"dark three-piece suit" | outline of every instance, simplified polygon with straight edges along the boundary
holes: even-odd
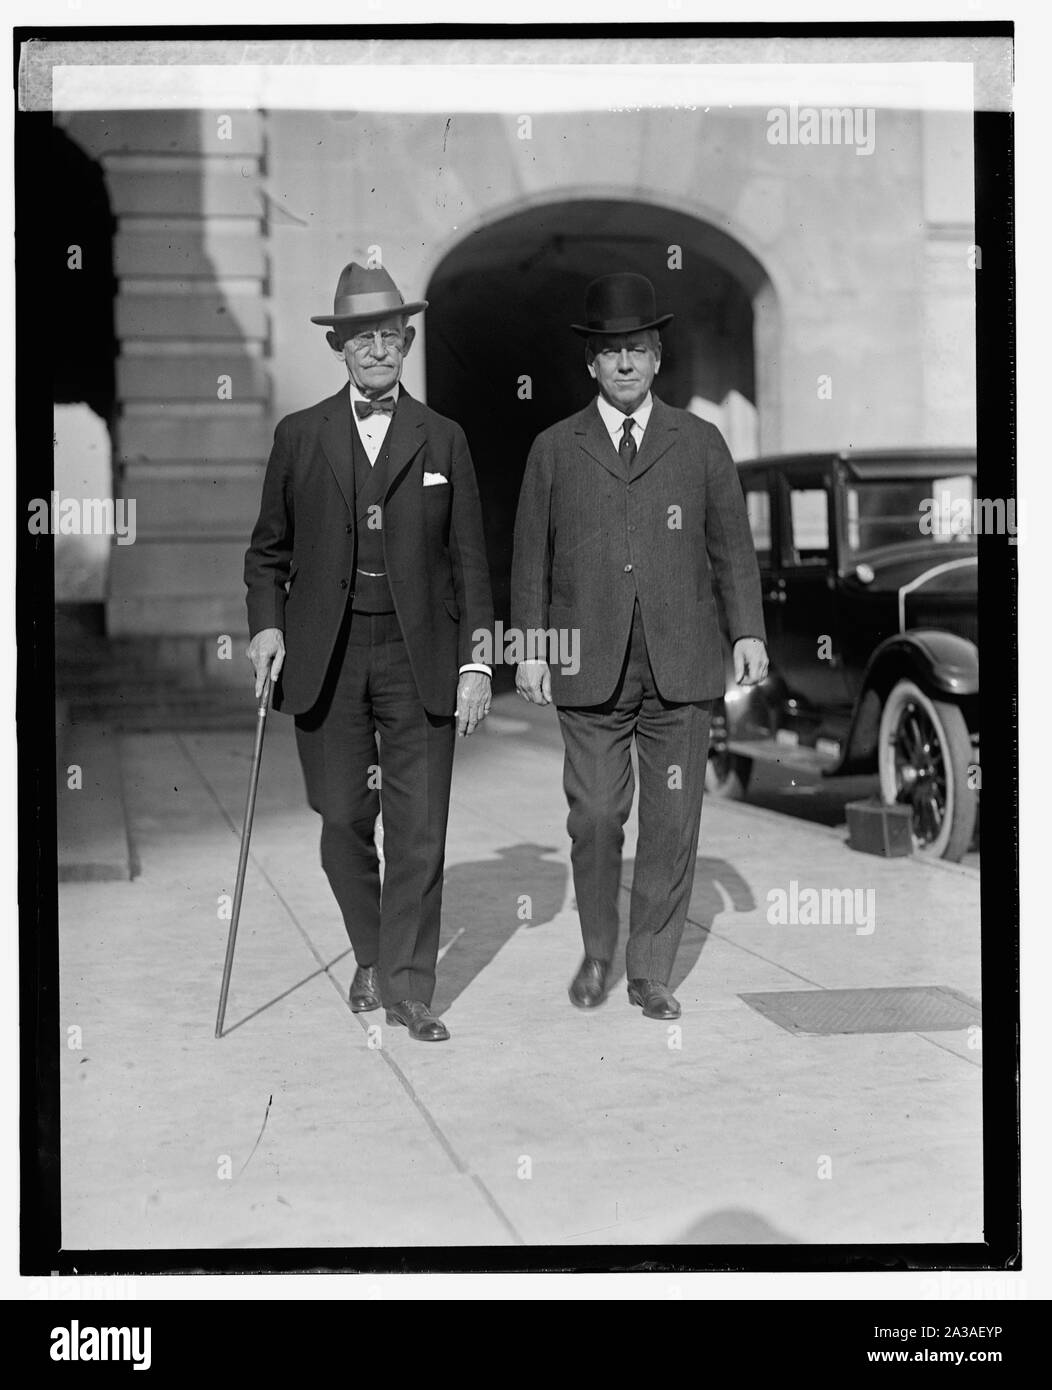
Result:
[[[261,507],[244,565],[250,634],[274,627],[283,631],[286,657],[274,694],[274,707],[294,716],[309,803],[322,817],[321,856],[360,967],[377,965],[383,1002],[432,999],[438,939],[459,668],[471,662],[472,632],[493,627],[491,589],[475,474],[463,430],[401,390],[381,450],[371,465],[353,420],[347,386],[333,396],[279,421],[265,477]],[[385,868],[382,898],[374,826],[382,802]]]
[[[586,956],[609,964],[617,941],[623,831],[634,796],[631,744],[636,739],[640,782],[639,827],[626,959],[627,977],[667,983],[688,911],[697,849],[712,702],[725,692],[725,668],[718,601],[730,639],[764,636],[760,580],[739,477],[717,428],[655,397],[639,451],[630,461],[617,452],[595,402],[537,436],[528,460],[516,520],[512,582],[512,625],[519,630],[554,629],[576,636],[580,668],[573,675],[550,657],[552,694],[565,743],[564,777],[575,889]]]

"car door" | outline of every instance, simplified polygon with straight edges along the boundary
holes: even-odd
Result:
[[[842,645],[838,624],[835,511],[833,505],[832,465],[810,459],[786,465],[780,473],[778,493],[778,567],[770,586],[777,594],[777,635],[773,646],[779,671],[790,695],[802,710],[842,712],[850,707],[850,696],[844,676]]]

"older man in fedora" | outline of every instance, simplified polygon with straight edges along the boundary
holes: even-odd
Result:
[[[426,308],[426,301],[406,302],[386,270],[351,263],[340,273],[332,314],[311,317],[329,329],[325,339],[345,364],[349,382],[335,394],[278,422],[264,481],[260,511],[244,564],[256,694],[273,678],[275,707],[293,715],[309,803],[322,817],[321,860],[343,917],[357,963],[348,1001],[354,1012],[386,1007],[386,1019],[421,1041],[445,1041],[449,1030],[431,1011],[439,936],[446,828],[455,737],[470,735],[490,709],[490,669],[472,662],[471,633],[492,627],[492,599],[477,484],[467,443],[461,427],[413,399],[399,380],[416,332],[408,320]],[[382,807],[385,869],[382,890],[374,826]]]
[[[716,427],[661,401],[651,390],[661,364],[660,332],[673,315],[657,313],[653,286],[644,276],[624,273],[596,279],[585,291],[585,323],[570,325],[585,341],[585,363],[599,393],[585,409],[540,434],[529,455],[516,518],[512,583],[512,622],[519,630],[571,630],[577,642],[550,645],[578,651],[573,670],[539,658],[518,666],[517,689],[530,702],[556,705],[565,749],[564,776],[574,882],[585,957],[569,991],[572,1003],[584,1009],[602,1004],[616,943],[624,826],[635,794],[631,747],[637,749],[640,787],[637,846],[626,957],[629,1001],[651,1019],[674,1019],[682,1010],[668,986],[690,899],[698,841],[712,701],[724,693],[724,663],[717,602],[731,637],[736,678],[743,686],[764,680],[768,670],[759,575],[739,479],[726,444]]]

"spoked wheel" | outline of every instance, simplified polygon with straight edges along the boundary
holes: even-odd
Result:
[[[913,840],[916,854],[956,861],[968,850],[975,824],[977,804],[975,791],[968,786],[968,768],[972,760],[972,746],[966,723],[957,705],[931,699],[911,681],[902,680],[893,687],[883,708],[879,733],[878,766],[881,795],[886,804],[910,805],[913,812]]]

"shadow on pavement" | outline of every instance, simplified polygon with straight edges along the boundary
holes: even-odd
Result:
[[[527,843],[499,849],[499,858],[451,865],[445,876],[439,962],[433,1010],[437,1015],[446,1011],[493,959],[519,928],[534,929],[546,925],[564,908],[568,874],[567,865],[544,857],[558,852],[553,848]],[[529,919],[520,919],[519,912],[529,909]],[[530,900],[528,905],[519,902],[526,895]]]
[[[225,1037],[289,997],[303,987],[323,975],[328,975],[332,968],[352,953],[349,947],[325,964],[297,981],[286,989],[233,1022],[226,1021],[221,1037]],[[218,998],[219,986],[217,982],[216,992]],[[236,972],[236,957],[234,968]]]
[[[763,1217],[746,1209],[730,1208],[710,1213],[700,1218],[671,1243],[678,1244],[741,1245],[756,1244],[793,1244],[800,1243],[797,1238],[784,1233],[773,1226]]]
[[[436,991],[432,1007],[437,1015],[447,1010],[493,960],[518,929],[537,929],[552,921],[563,908],[569,871],[566,865],[545,857],[558,851],[531,843],[500,849],[498,859],[457,864],[447,870],[443,899],[443,921]],[[721,858],[698,857],[688,916],[670,984],[674,991],[693,970],[706,943],[713,922],[730,901],[732,911],[750,911],[756,906],[752,890],[734,865]],[[618,944],[608,979],[608,989],[613,989],[625,977],[625,948],[628,932],[627,903],[622,909]],[[531,918],[523,922],[518,916],[521,896],[529,895]],[[625,860],[622,882],[630,887],[635,861]]]
[[[715,918],[726,909],[722,888],[734,911],[751,911],[756,905],[750,886],[735,867],[723,858],[700,856],[696,859],[694,880],[685,928],[669,983],[673,992],[683,983],[695,966],[707,941]],[[625,950],[628,934],[628,908],[622,907],[618,945],[607,983],[609,991],[625,977]],[[634,860],[625,860],[621,882],[626,889],[630,889],[634,870]]]

